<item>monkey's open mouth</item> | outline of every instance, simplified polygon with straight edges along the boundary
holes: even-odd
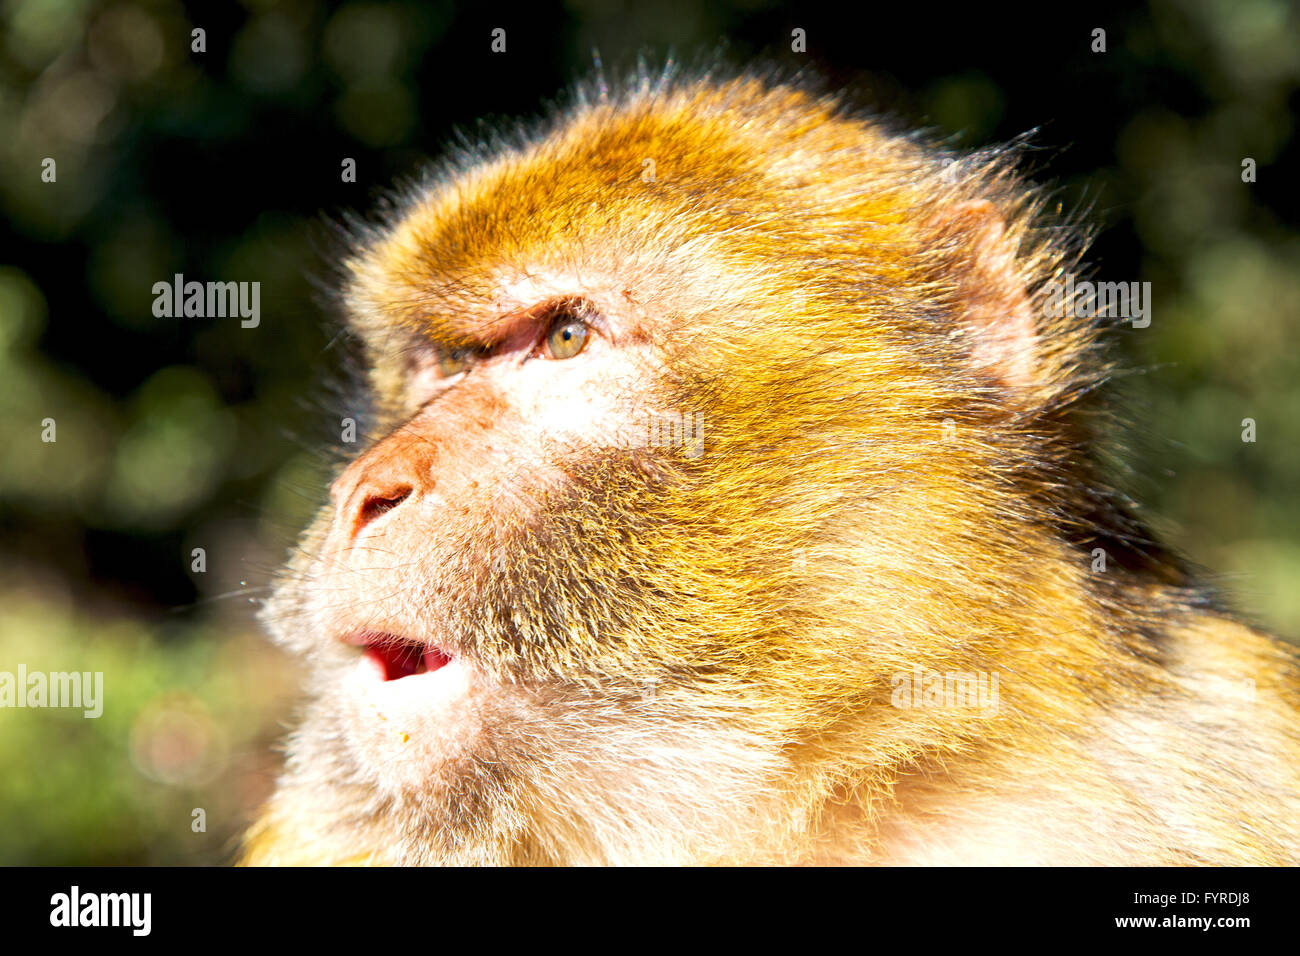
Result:
[[[390,635],[367,635],[364,644],[367,657],[382,666],[385,682],[438,670],[450,662],[451,658],[435,647],[410,641]]]

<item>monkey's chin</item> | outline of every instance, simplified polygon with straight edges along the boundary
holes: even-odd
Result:
[[[479,732],[479,721],[473,699],[479,681],[473,669],[456,657],[437,669],[390,680],[382,661],[366,654],[344,679],[342,690],[343,727],[356,760],[374,774],[381,789],[399,791],[427,790],[438,769],[466,754]]]

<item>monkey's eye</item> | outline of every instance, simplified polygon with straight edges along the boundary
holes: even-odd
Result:
[[[469,363],[469,352],[463,349],[450,351],[440,354],[438,364],[439,374],[444,378],[450,378],[465,370]]]
[[[566,314],[558,317],[547,336],[546,349],[549,357],[556,359],[566,359],[574,357],[583,351],[589,336],[589,329],[586,323],[579,318]]]

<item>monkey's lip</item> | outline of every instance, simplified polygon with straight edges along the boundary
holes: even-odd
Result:
[[[347,643],[364,647],[366,661],[381,673],[385,682],[437,671],[451,662],[452,658],[440,648],[432,644],[388,633],[363,632],[343,638]]]
[[[355,661],[355,666],[340,675],[338,699],[343,740],[360,766],[372,773],[378,786],[404,792],[427,792],[431,773],[472,745],[481,729],[478,704],[484,688],[478,672],[464,654],[450,657],[441,651],[425,652],[427,645],[417,640],[395,640],[361,642],[365,650]]]

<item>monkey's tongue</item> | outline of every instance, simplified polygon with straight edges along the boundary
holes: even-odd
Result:
[[[391,681],[418,674],[435,671],[448,664],[451,659],[437,648],[402,642],[383,641],[367,645],[366,652],[369,657],[379,663],[383,669],[385,681]]]

